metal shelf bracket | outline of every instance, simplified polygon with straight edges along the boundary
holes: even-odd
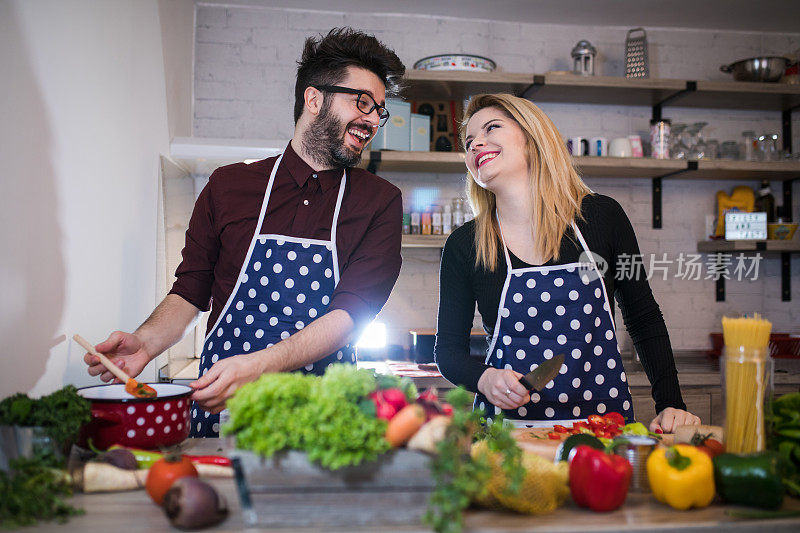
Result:
[[[680,98],[691,92],[695,92],[697,89],[697,82],[690,80],[686,82],[686,88],[671,95],[665,98],[659,102],[653,105],[652,112],[652,120],[662,120],[662,106],[667,105],[675,100]]]
[[[662,179],[670,177],[689,171],[697,170],[699,164],[695,161],[687,161],[687,167],[684,169],[677,170],[652,179],[652,225],[653,229],[662,229],[663,225],[663,219],[662,215],[663,211],[662,200]]]
[[[381,151],[377,150],[370,151],[369,162],[367,166],[367,171],[373,174],[377,174],[378,169],[380,165],[381,159]]]

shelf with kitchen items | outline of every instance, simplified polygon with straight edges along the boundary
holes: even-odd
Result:
[[[641,78],[629,78],[606,76],[580,76],[569,73],[554,73],[538,74],[528,73],[437,71],[408,70],[404,79],[407,86],[403,93],[407,99],[431,98],[462,99],[483,92],[506,92],[523,96],[537,102],[636,105],[679,105],[683,107],[753,109],[783,111],[800,106],[800,85],[778,83]]]
[[[600,157],[578,156],[574,160],[579,172],[588,177],[639,178],[678,177],[685,179],[724,180],[756,180],[767,179],[773,181],[793,180],[800,175],[800,161],[764,161],[708,160],[690,161],[678,159]],[[444,173],[465,173],[464,152],[386,151],[365,151],[360,166],[382,171]]]
[[[791,150],[791,116],[794,109],[800,107],[800,85],[781,83],[590,76],[551,72],[546,74],[493,72],[424,71],[409,70],[405,77],[408,87],[405,92],[406,98],[464,98],[479,92],[510,92],[539,103],[569,103],[652,106],[652,119],[661,120],[663,106],[723,109],[752,109],[782,112],[783,144]],[[606,176],[652,178],[653,229],[662,228],[662,178],[698,179],[767,179],[784,181],[783,202],[791,208],[791,182],[800,176],[800,165],[795,161],[757,162],[749,161],[684,161],[665,163],[664,173],[658,164],[611,161],[593,162],[581,168],[581,158],[576,158],[582,173],[587,176]],[[524,87],[525,78],[530,82]]]

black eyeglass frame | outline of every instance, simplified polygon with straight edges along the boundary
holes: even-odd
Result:
[[[351,94],[358,95],[358,98],[356,102],[356,108],[365,115],[369,115],[373,110],[377,109],[379,118],[379,127],[382,127],[388,120],[390,114],[386,107],[379,104],[376,101],[368,92],[361,90],[335,85],[318,85],[313,87],[324,92]],[[372,101],[372,105],[367,112],[363,111],[359,105],[362,96],[366,96]]]

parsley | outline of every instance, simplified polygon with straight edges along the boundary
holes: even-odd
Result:
[[[90,420],[91,403],[77,394],[77,390],[74,386],[70,385],[65,387],[39,399],[32,399],[23,393],[19,393],[0,401],[0,425],[35,427],[40,426],[57,443],[65,448],[77,438],[82,425]]]
[[[502,467],[511,482],[508,489],[512,493],[518,493],[525,472],[521,465],[521,451],[500,416],[493,421],[484,425],[484,412],[471,409],[471,396],[462,386],[448,391],[446,399],[454,408],[452,423],[448,426],[444,439],[437,443],[437,454],[431,459],[431,472],[437,485],[430,497],[428,510],[423,520],[438,533],[460,533],[463,528],[463,510],[476,498],[485,494],[488,482],[492,475],[490,463],[485,455],[471,457],[470,449],[473,439],[486,440],[490,450],[500,453],[503,457]]]
[[[10,472],[0,472],[0,528],[11,529],[32,525],[41,520],[54,520],[63,524],[71,516],[85,513],[84,510],[75,508],[66,503],[65,498],[72,494],[68,476],[64,471],[58,469],[59,462],[53,455],[27,459],[23,458],[11,461]]]

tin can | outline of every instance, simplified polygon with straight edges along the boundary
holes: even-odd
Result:
[[[669,159],[669,145],[671,125],[671,121],[667,119],[659,120],[653,119],[650,123],[650,134],[651,156],[656,159]]]
[[[402,217],[402,234],[406,235],[411,234],[411,213],[404,213]]]

